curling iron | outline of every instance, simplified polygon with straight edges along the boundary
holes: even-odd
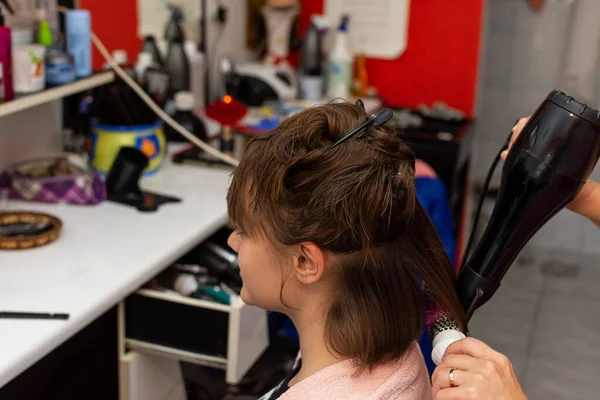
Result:
[[[514,143],[505,161],[498,195],[491,218],[475,250],[459,271],[457,289],[460,301],[468,319],[493,296],[511,265],[522,249],[535,233],[550,219],[573,200],[593,170],[600,155],[600,112],[557,90],[551,92],[531,117]],[[432,360],[438,365],[448,346],[453,342],[466,337],[443,310],[429,309],[430,335],[433,342]],[[487,185],[495,164],[488,175]]]

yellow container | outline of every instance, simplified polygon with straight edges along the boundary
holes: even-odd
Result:
[[[93,124],[92,129],[90,148],[90,159],[92,167],[103,175],[107,175],[121,147],[132,147],[136,148],[145,154],[149,160],[149,164],[144,173],[144,177],[149,176],[157,172],[165,158],[167,145],[161,122],[149,125],[127,126],[120,126]]]

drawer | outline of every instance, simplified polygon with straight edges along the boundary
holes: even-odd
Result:
[[[141,352],[173,358],[182,361],[225,370],[227,382],[231,384],[238,383],[249,369],[268,346],[268,337],[267,314],[264,310],[247,305],[239,298],[232,299],[232,305],[227,305],[186,297],[173,292],[166,292],[148,289],[141,289],[126,299],[124,307],[125,337],[125,344],[127,348]]]

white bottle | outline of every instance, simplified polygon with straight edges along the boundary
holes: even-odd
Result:
[[[146,71],[149,67],[153,65],[153,59],[152,54],[145,52],[139,52],[137,62],[135,66],[135,70],[136,78],[138,82],[143,82],[145,79],[145,75]]]
[[[177,110],[178,111],[194,112],[195,105],[194,98],[192,93],[187,91],[179,91],[174,96],[174,100]]]
[[[196,109],[203,110],[205,109],[206,88],[205,83],[206,69],[205,65],[204,54],[198,51],[196,44],[193,42],[186,42],[184,46],[189,61],[190,71],[190,91],[193,93],[194,105]]]
[[[327,80],[328,86],[327,95],[331,98],[340,98],[349,99],[352,82],[352,76],[353,56],[348,48],[347,39],[348,22],[349,16],[343,16],[334,40],[334,45],[329,55]]]

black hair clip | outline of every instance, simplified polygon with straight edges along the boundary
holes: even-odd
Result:
[[[335,147],[339,145],[352,137],[357,134],[359,134],[358,138],[362,135],[363,131],[372,126],[375,127],[382,126],[392,118],[393,114],[392,110],[388,108],[384,108],[375,114],[370,118],[358,127],[343,137],[332,145],[330,149]],[[356,105],[364,109],[364,104],[361,100],[357,100]]]
[[[355,106],[359,107],[365,114],[367,114],[366,109],[366,108],[363,101],[361,99],[357,99],[355,103]]]

